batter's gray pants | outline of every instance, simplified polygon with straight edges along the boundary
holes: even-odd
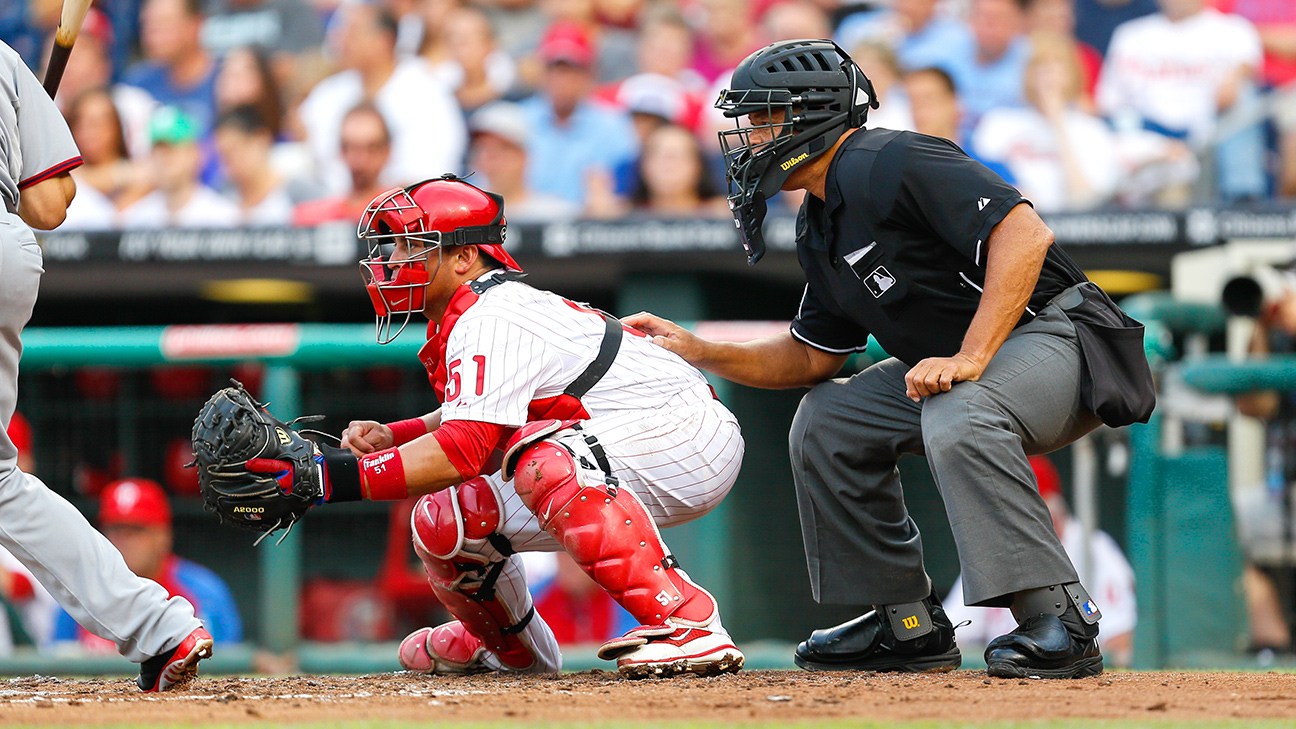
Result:
[[[90,525],[77,509],[45,486],[39,479],[16,468],[17,450],[5,433],[15,410],[19,361],[21,354],[20,332],[30,318],[36,300],[43,258],[32,231],[16,215],[0,212],[0,545],[15,555],[77,622],[96,635],[115,642],[120,653],[137,663],[173,648],[200,624],[190,603],[182,597],[171,598],[158,583],[133,575],[114,546]]]
[[[813,595],[819,602],[864,605],[919,601],[931,592],[919,531],[906,510],[897,465],[900,454],[925,454],[944,502],[960,558],[968,605],[1007,606],[1016,591],[1078,580],[1076,573],[1058,540],[1026,455],[1047,452],[1071,442],[1099,425],[1097,417],[1080,405],[1080,358],[1074,327],[1054,302],[1010,335],[978,381],[955,383],[950,391],[915,403],[906,396],[904,377],[910,367],[892,357],[850,378],[832,380],[814,387],[803,399],[790,430],[791,457]]]

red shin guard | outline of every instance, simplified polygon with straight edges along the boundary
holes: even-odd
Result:
[[[460,485],[419,499],[412,515],[413,539],[415,549],[425,565],[434,593],[452,614],[510,669],[526,669],[535,663],[535,654],[520,634],[533,615],[515,615],[495,592],[495,582],[503,563],[486,555],[487,549],[500,524],[500,505],[494,492],[485,479],[477,478]]]
[[[660,625],[668,621],[690,626],[705,626],[715,619],[718,609],[712,596],[686,578],[669,555],[649,513],[632,491],[601,484],[582,484],[572,454],[556,443],[542,441],[526,447],[516,462],[514,486],[526,505],[538,515],[541,527],[553,534],[569,555],[643,625]]]

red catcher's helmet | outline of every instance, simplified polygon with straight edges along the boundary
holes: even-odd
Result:
[[[377,340],[382,345],[394,340],[408,324],[412,315],[423,311],[425,286],[436,273],[426,267],[431,253],[445,247],[476,245],[485,254],[512,270],[521,271],[520,266],[503,247],[506,231],[503,197],[483,190],[451,174],[381,193],[366,208],[358,227],[358,236],[368,243],[369,256],[359,262],[377,317]],[[422,251],[394,264],[390,263],[397,238],[422,243]],[[395,333],[391,333],[393,317],[403,315],[404,319]]]

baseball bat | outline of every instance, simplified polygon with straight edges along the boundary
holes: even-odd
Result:
[[[43,83],[43,87],[52,98],[55,96],[73,46],[78,36],[92,0],[64,0],[61,11],[61,16]]]

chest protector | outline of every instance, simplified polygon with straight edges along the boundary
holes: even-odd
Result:
[[[528,421],[553,419],[564,420],[582,420],[590,417],[580,400],[609,370],[619,351],[624,330],[619,320],[607,313],[595,310],[587,310],[604,318],[604,333],[597,356],[564,390],[560,395],[532,400],[528,407]],[[461,287],[456,291],[439,326],[435,323],[429,323],[428,342],[420,349],[419,358],[429,373],[429,379],[440,402],[444,402],[448,378],[446,360],[446,350],[450,333],[460,317],[485,293],[499,284],[520,279],[526,274],[512,271],[503,271]]]

